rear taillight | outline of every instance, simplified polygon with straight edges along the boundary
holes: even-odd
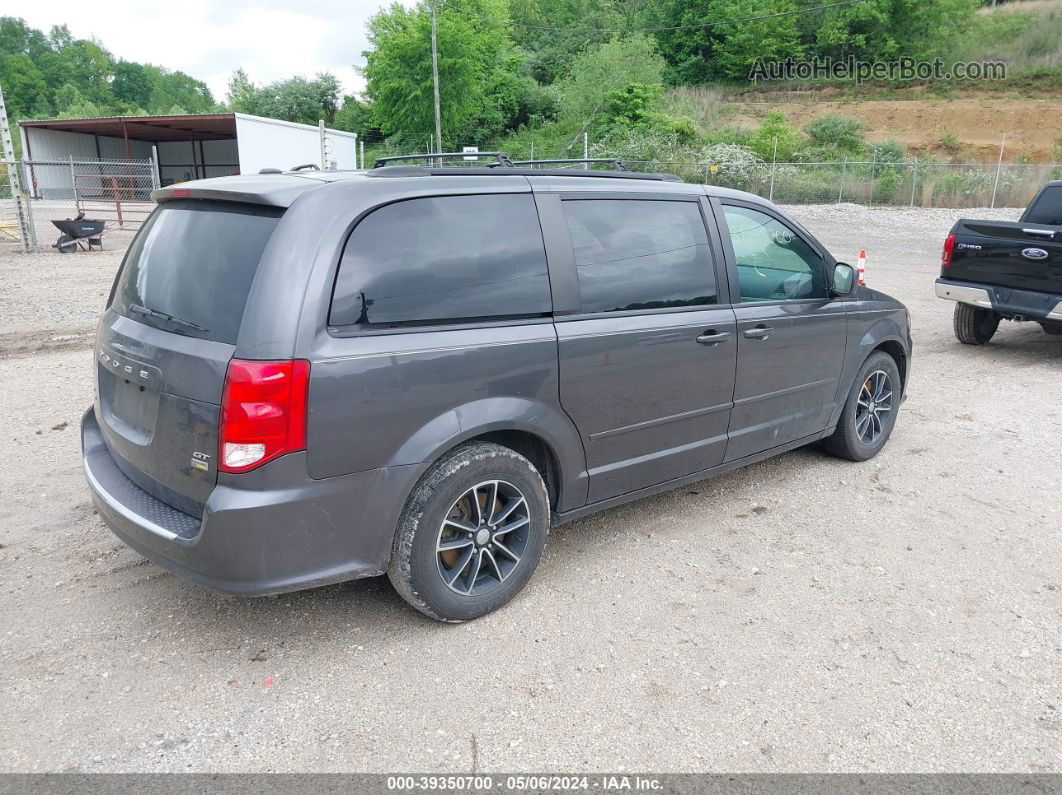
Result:
[[[289,452],[305,449],[307,399],[310,363],[302,360],[260,361],[232,359],[229,363],[223,389],[219,435],[219,471],[234,473],[246,472]]]
[[[946,238],[943,247],[941,258],[941,268],[948,268],[952,261],[952,257],[956,239],[956,233],[950,233]]]

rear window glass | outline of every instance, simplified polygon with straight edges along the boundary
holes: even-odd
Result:
[[[1062,225],[1062,186],[1052,186],[1045,189],[1039,197],[1029,208],[1025,216],[1022,220],[1026,222],[1053,225]]]
[[[183,200],[166,202],[151,216],[131,246],[116,285],[112,307],[116,312],[139,322],[184,335],[235,344],[249,292],[260,258],[283,210],[276,208],[226,202]]]
[[[534,201],[530,194],[501,194],[418,198],[390,204],[371,213],[354,229],[345,248],[336,281],[330,316],[331,326],[383,326],[401,324],[426,324],[548,314],[551,310],[551,296],[542,237]]]

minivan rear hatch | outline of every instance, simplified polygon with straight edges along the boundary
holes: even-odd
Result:
[[[217,454],[220,405],[226,369],[233,354],[247,299],[264,250],[282,214],[282,208],[225,201],[167,200],[153,213],[131,245],[112,290],[111,301],[98,329],[96,357],[96,415],[116,465],[143,490],[181,510],[199,517],[217,478]]]

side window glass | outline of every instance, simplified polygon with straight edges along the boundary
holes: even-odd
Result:
[[[828,293],[822,260],[810,246],[787,226],[765,213],[745,207],[722,205],[734,251],[739,281],[741,302],[791,300],[827,298]]]
[[[529,193],[418,198],[394,203],[375,210],[358,224],[345,245],[334,290],[329,322],[332,326],[384,326],[402,324],[429,324],[511,317],[545,316],[553,310],[543,242],[534,200]]]
[[[714,263],[705,227],[697,203],[677,201],[587,199],[562,201],[575,256],[582,311],[588,313],[709,305],[717,303]]]

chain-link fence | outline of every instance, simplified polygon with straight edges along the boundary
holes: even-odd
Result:
[[[676,174],[688,182],[724,186],[758,194],[781,204],[855,203],[865,205],[962,208],[975,207],[1024,207],[1047,180],[1062,179],[1062,164],[990,163],[943,164],[916,160],[900,162],[846,161],[812,163],[750,163],[740,164],[656,160],[626,161],[628,168],[638,171],[662,171]],[[154,206],[149,194],[159,183],[153,161],[54,160],[24,160],[13,166],[19,170],[24,200],[21,213],[29,218],[29,227],[21,226],[19,204],[10,194],[5,172],[0,174],[0,250],[22,249],[22,230],[27,228],[31,247],[45,248],[59,236],[51,221],[72,218],[83,212],[86,217],[106,221],[105,247],[124,246]],[[449,160],[446,165],[484,166],[494,159],[483,155],[477,161]]]
[[[859,161],[768,163],[755,160],[743,164],[657,160],[623,160],[630,170],[674,173],[690,183],[717,185],[755,193],[781,204],[853,203],[869,205],[960,208],[997,206],[1024,207],[1046,180],[1062,179],[1062,164],[988,163],[940,163],[915,160],[896,162]],[[481,167],[496,162],[492,156],[480,155],[478,160],[447,159],[444,164],[448,167]],[[610,168],[608,163],[587,165],[573,161],[569,168]],[[429,157],[416,161],[402,161],[402,165],[430,165]],[[597,158],[607,160],[609,153],[596,151]],[[561,168],[561,164],[542,164],[541,168]]]
[[[0,250],[30,250],[46,248],[59,238],[60,232],[52,222],[82,217],[105,221],[104,247],[124,247],[155,205],[149,194],[160,184],[153,161],[68,160],[26,160],[0,164],[0,237]],[[12,196],[6,171],[14,168],[20,179],[21,197]]]
[[[1024,207],[1047,180],[1062,179],[1062,164],[941,164],[914,160],[901,162],[848,161],[813,163],[758,163],[738,165],[653,160],[649,161],[625,161],[630,169],[640,171],[661,171],[675,174],[690,182],[723,186],[759,194],[781,204],[853,203],[867,205],[961,208],[972,207]]]
[[[23,188],[27,195],[39,244],[43,246],[50,239],[58,237],[58,231],[51,222],[79,216],[106,221],[104,239],[117,236],[123,238],[116,245],[127,245],[130,232],[135,232],[154,206],[149,193],[159,185],[157,172],[152,161],[92,160],[69,160],[24,160],[20,163]]]

